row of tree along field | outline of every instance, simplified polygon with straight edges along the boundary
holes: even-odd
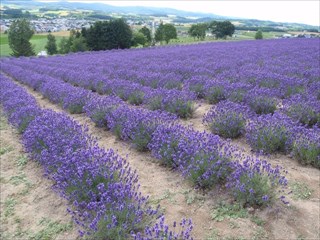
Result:
[[[122,18],[108,21],[98,21],[88,29],[84,28],[81,31],[71,30],[69,37],[63,37],[58,44],[55,36],[51,34],[47,34],[47,42],[45,47],[49,55],[58,54],[66,54],[70,52],[95,51],[115,49],[123,49],[133,47],[143,46],[143,47],[166,43],[167,44],[173,39],[177,39],[177,31],[174,25],[168,23],[164,24],[161,22],[157,28],[153,37],[150,28],[144,27],[134,32],[127,23]],[[35,55],[35,50],[30,41],[34,33],[29,22],[25,19],[18,19],[12,23],[8,32],[8,41],[9,45],[12,50],[12,56],[31,56]],[[192,24],[188,31],[189,36],[200,41],[204,41],[208,32],[217,39],[225,39],[229,36],[234,35],[235,27],[230,21],[213,21],[209,23]],[[255,39],[262,39],[262,31],[257,31]]]

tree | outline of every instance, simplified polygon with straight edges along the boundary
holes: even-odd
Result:
[[[140,45],[145,46],[146,42],[147,44],[147,39],[145,35],[143,33],[139,32],[135,32],[133,33],[132,46],[136,46]]]
[[[87,28],[83,27],[82,26],[81,32],[81,36],[85,38],[87,37]]]
[[[206,23],[198,23],[200,24],[195,24],[191,25],[190,30],[189,28],[188,33],[191,37],[198,38],[198,40],[203,40],[205,39],[206,31],[208,27]]]
[[[214,34],[216,39],[223,38],[221,39],[226,39],[227,36],[229,36],[231,37],[235,30],[235,26],[229,21],[222,21],[224,22],[218,21],[212,21],[209,26],[209,27],[211,30],[212,34]]]
[[[256,40],[263,39],[263,35],[261,30],[258,30],[255,35],[255,38]]]
[[[115,19],[117,20],[105,21],[98,21],[86,31],[86,40],[88,48],[95,51],[101,50],[114,49],[122,49],[131,47],[132,36],[132,32],[130,26],[122,19]]]
[[[86,39],[82,34],[83,31],[80,32],[75,30],[71,30],[70,32],[70,36],[68,38],[64,37],[61,40],[59,44],[59,53],[64,54],[66,54],[70,52],[80,52],[87,51],[88,49],[86,41]]]
[[[60,40],[59,47],[59,53],[64,54],[66,54],[70,52],[71,50],[71,46],[72,42],[70,41],[70,37],[68,38],[64,37]]]
[[[155,33],[155,41],[159,42],[163,41],[164,38],[163,35],[164,34],[163,31],[164,26],[162,22],[161,22]]]
[[[52,55],[57,53],[58,52],[57,47],[55,36],[51,34],[48,34],[47,37],[48,40],[46,45],[45,47],[49,55]]]
[[[155,36],[155,40],[158,41],[164,41],[168,44],[171,39],[176,39],[177,37],[177,32],[175,26],[171,24],[163,24],[162,21],[156,31]]]
[[[19,19],[14,21],[13,22],[9,29],[8,37],[9,45],[13,52],[11,55],[16,57],[23,56],[31,56],[35,55],[35,53],[33,47],[29,41],[35,32],[31,29],[30,22],[25,19]]]
[[[74,38],[79,38],[81,36],[81,32],[77,30],[72,29],[70,32],[70,36]]]
[[[130,48],[131,46],[132,35],[132,31],[129,25],[122,19],[115,19],[117,20],[112,20],[109,22],[110,26],[110,35],[108,35],[108,44],[107,49],[121,49]]]
[[[77,38],[75,38],[73,39],[72,44],[70,48],[71,51],[74,52],[83,52],[87,50],[87,46],[85,40],[85,38],[81,36]]]
[[[164,40],[166,41],[167,45],[171,39],[177,39],[177,32],[175,27],[173,26],[175,25],[169,24],[165,24],[164,27]]]
[[[152,38],[150,29],[144,26],[144,27],[139,30],[139,32],[143,34],[145,36],[148,43],[151,43]]]
[[[89,50],[97,51],[101,50],[105,50],[107,45],[106,40],[107,36],[105,36],[108,28],[109,23],[107,21],[101,22],[103,21],[97,21],[88,29],[87,30],[84,36],[86,40]]]

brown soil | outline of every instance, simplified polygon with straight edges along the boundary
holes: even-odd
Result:
[[[61,31],[57,32],[52,32],[51,34],[55,36],[69,37],[70,36],[70,32],[68,31]],[[38,33],[38,35],[46,35],[47,37],[48,33]]]
[[[28,160],[21,144],[19,136],[15,130],[7,124],[6,120],[0,111],[1,122],[0,147],[1,151],[0,156],[1,160],[0,165],[1,176],[0,181],[1,186],[0,203],[1,218],[0,239],[76,239],[78,235],[77,230],[72,224],[71,217],[66,210],[68,203],[58,196],[51,188],[52,182],[44,177],[41,166],[32,161]]]
[[[288,178],[290,182],[295,182],[304,183],[312,192],[310,198],[305,200],[294,200],[289,195],[290,205],[288,206],[278,203],[273,208],[261,210],[250,209],[250,217],[234,219],[225,219],[220,222],[213,220],[211,216],[214,209],[221,200],[226,200],[230,199],[223,189],[218,188],[204,194],[192,188],[179,174],[161,166],[157,162],[149,153],[142,153],[138,152],[127,143],[118,140],[109,132],[96,128],[89,118],[83,114],[75,115],[69,115],[81,124],[89,126],[89,132],[98,138],[99,146],[107,149],[111,148],[117,151],[119,155],[127,159],[132,168],[136,169],[138,174],[142,193],[150,196],[150,201],[156,205],[160,204],[165,214],[168,223],[172,223],[173,220],[178,220],[184,217],[192,218],[194,225],[194,229],[193,234],[196,239],[219,239],[223,238],[250,239],[261,239],[265,238],[274,239],[295,239],[299,238],[318,239],[320,236],[319,229],[320,221],[319,217],[320,213],[320,209],[319,170],[309,167],[305,167],[298,164],[295,160],[283,155],[273,155],[265,158],[274,165],[278,164],[284,167],[289,171]],[[201,103],[198,107],[193,118],[181,122],[186,125],[192,125],[194,129],[202,131],[207,129],[202,123],[202,116],[209,110],[211,106],[205,103]],[[53,109],[58,112],[64,112],[62,109],[52,104],[40,95],[29,88],[25,87],[37,100],[41,107]],[[243,139],[232,141],[232,144],[242,147],[247,154],[251,154],[250,148]],[[260,224],[252,220],[253,216],[254,218],[261,220]]]

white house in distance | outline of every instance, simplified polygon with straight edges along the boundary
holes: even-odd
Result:
[[[8,30],[10,28],[4,25],[0,25],[0,32],[4,32]]]
[[[48,55],[46,51],[44,50],[42,51],[41,51],[36,55],[39,56],[47,56]]]
[[[294,37],[290,34],[283,34],[282,37],[285,38],[291,38]]]

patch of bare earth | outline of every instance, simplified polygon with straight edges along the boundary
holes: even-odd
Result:
[[[0,178],[1,189],[0,200],[1,221],[0,228],[0,239],[6,239],[10,240],[17,239],[76,239],[78,235],[77,230],[72,223],[71,217],[67,212],[67,202],[58,196],[51,188],[52,182],[43,176],[43,171],[40,165],[28,159],[26,154],[23,149],[18,133],[7,122],[1,110],[0,112],[0,144],[0,169],[1,173]]]
[[[91,134],[97,138],[100,146],[106,149],[111,148],[117,151],[120,156],[127,159],[132,168],[137,170],[142,194],[150,196],[150,202],[156,205],[160,204],[165,214],[168,224],[185,217],[192,218],[194,225],[193,235],[195,239],[276,239],[319,238],[319,170],[299,165],[296,161],[285,156],[281,155],[266,157],[273,165],[278,164],[286,168],[289,172],[288,177],[289,181],[295,181],[304,183],[312,193],[308,199],[300,200],[294,200],[289,197],[290,202],[290,206],[285,206],[278,202],[275,207],[262,210],[255,209],[251,209],[246,217],[233,219],[227,216],[218,221],[213,217],[213,213],[219,208],[219,204],[223,201],[231,203],[230,198],[223,187],[204,193],[195,189],[177,173],[161,166],[149,153],[144,153],[138,152],[134,149],[129,144],[119,140],[109,132],[95,127],[91,120],[83,114],[71,115],[67,114],[83,125],[87,125]],[[208,130],[202,123],[203,114],[209,110],[211,105],[201,102],[198,107],[193,118],[186,120],[180,120],[185,125],[192,125],[193,128],[200,131]],[[66,112],[59,107],[52,104],[40,94],[25,86],[28,92],[36,98],[40,106],[44,108],[48,108],[60,112]],[[232,141],[233,144],[242,148],[247,154],[251,154],[250,148],[243,139]]]

